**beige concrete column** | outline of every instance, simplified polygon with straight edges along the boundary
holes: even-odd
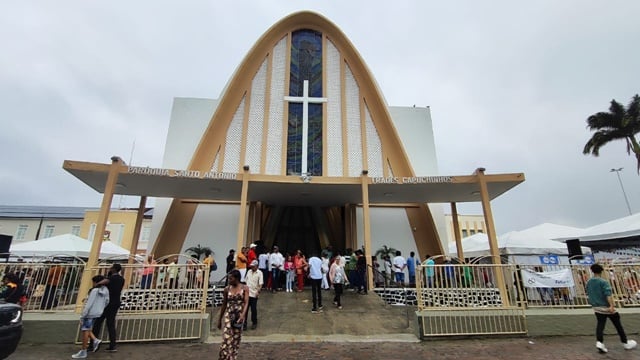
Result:
[[[371,290],[374,286],[373,279],[374,279],[373,275],[372,258],[371,240],[370,219],[369,204],[368,183],[369,185],[368,171],[364,170],[361,176],[363,216],[363,229],[365,253],[364,255],[366,260],[367,268],[367,275],[368,279],[367,284],[367,290]]]
[[[249,166],[245,165],[243,169],[242,188],[241,193],[240,210],[240,214],[238,223],[237,242],[236,252],[239,252],[242,247],[245,246],[245,232],[247,225],[247,200],[248,196],[249,172]]]
[[[97,263],[99,258],[99,254],[103,240],[104,232],[105,232],[115,188],[120,170],[124,163],[118,156],[111,157],[112,163],[109,169],[108,175],[104,190],[100,213],[99,214],[88,260],[85,266],[80,285],[76,305],[76,312],[79,313],[82,309],[83,305],[83,301],[92,285],[93,270]]]
[[[133,236],[129,250],[130,256],[128,260],[128,264],[130,265],[135,263],[135,255],[136,255],[140,237],[142,224],[143,223],[147,197],[145,196],[141,196],[137,213],[136,220],[134,227]],[[127,267],[125,270],[125,289],[129,284],[131,279],[132,271],[131,267]]]
[[[464,261],[464,256],[463,247],[461,241],[461,235],[459,223],[458,219],[457,206],[455,202],[451,202],[452,219],[453,223],[454,231],[454,238],[456,243],[457,255],[460,261]]]
[[[493,263],[497,265],[501,264],[500,256],[495,229],[490,203],[490,199],[484,172],[485,168],[478,168],[474,173],[477,177],[480,190],[481,199],[485,221],[487,228],[486,229],[490,247],[490,252],[492,256]],[[504,306],[509,306],[509,299],[503,272],[501,268],[497,267],[496,270],[496,279],[499,290],[501,294],[502,301]]]

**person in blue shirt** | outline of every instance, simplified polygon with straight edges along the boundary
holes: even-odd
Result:
[[[415,252],[411,251],[409,256],[406,261],[409,278],[409,286],[411,287],[415,287],[416,283],[416,263]]]

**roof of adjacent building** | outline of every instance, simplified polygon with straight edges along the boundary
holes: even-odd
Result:
[[[52,206],[26,206],[4,205],[0,205],[0,218],[38,218],[61,219],[84,219],[86,211],[99,211],[99,208],[85,207]],[[153,213],[152,208],[147,208],[145,214],[145,218],[150,218]],[[138,210],[125,208],[120,210]]]

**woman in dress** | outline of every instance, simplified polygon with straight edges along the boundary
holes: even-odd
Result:
[[[308,268],[308,264],[301,250],[297,250],[297,252],[294,258],[294,267],[295,265],[298,286],[297,291],[299,292],[303,291],[304,281],[304,277],[306,272]]]
[[[238,350],[240,344],[243,324],[248,306],[249,296],[249,291],[247,286],[240,283],[241,273],[237,270],[232,270],[228,276],[229,285],[224,289],[223,296],[223,300],[218,321],[218,329],[222,329],[222,341],[220,347],[219,360],[233,360],[237,358]]]

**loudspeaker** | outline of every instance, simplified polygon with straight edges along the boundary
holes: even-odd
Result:
[[[573,239],[571,240],[567,240],[566,243],[568,251],[568,254],[569,258],[574,259],[580,260],[583,259],[583,256],[579,239]]]
[[[0,234],[0,258],[8,258],[9,256],[8,254],[10,250],[10,246],[12,241],[12,236],[8,235],[4,235]]]

